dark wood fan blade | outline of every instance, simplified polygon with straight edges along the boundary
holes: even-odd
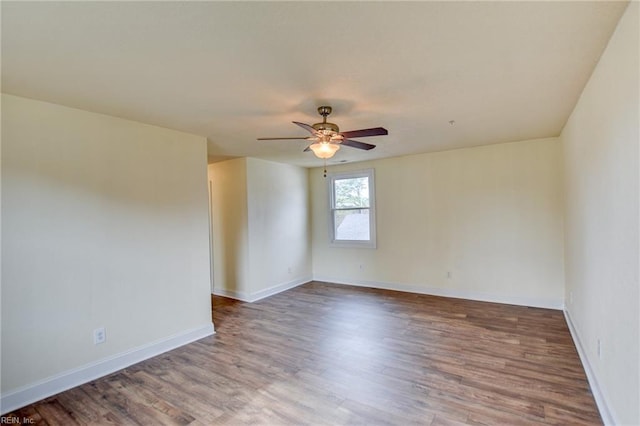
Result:
[[[304,123],[293,121],[293,123],[299,126],[308,131],[313,135],[317,134],[316,133],[316,130],[310,125]]]
[[[309,138],[305,136],[303,137],[267,137],[257,138],[257,140],[305,140]]]
[[[308,146],[302,151],[305,152],[311,151],[310,146]]]
[[[341,145],[349,146],[354,148],[366,150],[370,150],[376,147],[374,145],[353,140],[345,139],[341,141]]]
[[[375,136],[386,135],[389,133],[385,128],[379,127],[375,128],[366,129],[350,131],[342,132],[338,133],[346,138],[353,138],[362,137]]]

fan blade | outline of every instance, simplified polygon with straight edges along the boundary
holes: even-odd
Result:
[[[310,146],[308,146],[302,151],[305,152],[311,151]]]
[[[341,141],[341,145],[349,146],[354,148],[366,150],[370,150],[376,147],[374,145],[353,140],[345,139]]]
[[[311,126],[307,124],[299,122],[293,121],[293,123],[299,126],[308,131],[313,135],[317,134],[316,133],[316,130]]]
[[[365,129],[350,131],[342,132],[338,133],[346,138],[352,138],[363,137],[374,136],[387,135],[388,131],[380,126],[376,128]]]
[[[305,140],[309,138],[307,137],[264,137],[260,138],[257,138],[257,140]]]

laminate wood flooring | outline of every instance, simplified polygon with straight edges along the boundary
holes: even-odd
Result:
[[[17,419],[27,418],[39,425],[111,424],[176,425],[479,425],[602,424],[563,315],[561,311],[489,303],[313,282],[251,304],[214,296],[212,300],[216,334],[11,413]]]

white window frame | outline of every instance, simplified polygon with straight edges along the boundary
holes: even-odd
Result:
[[[376,248],[376,215],[375,188],[374,169],[366,169],[357,171],[339,172],[329,173],[327,177],[329,198],[329,238],[330,246],[337,247],[362,248]],[[361,178],[367,176],[369,185],[369,236],[370,240],[336,240],[335,235],[335,211],[340,209],[335,209],[335,188],[334,184],[336,180],[355,178]]]

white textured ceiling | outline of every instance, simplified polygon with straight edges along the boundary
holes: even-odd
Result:
[[[309,123],[320,121],[315,108],[329,104],[334,110],[329,119],[344,131],[379,126],[389,129],[389,135],[359,139],[378,146],[367,152],[345,147],[331,161],[356,161],[494,143],[558,136],[625,8],[626,2],[135,2],[2,2],[2,88],[4,92],[207,136],[210,158],[222,156],[250,156],[305,166],[317,166],[321,161],[302,151],[307,141],[255,141],[260,136],[305,136],[305,132],[290,122],[294,120]]]

